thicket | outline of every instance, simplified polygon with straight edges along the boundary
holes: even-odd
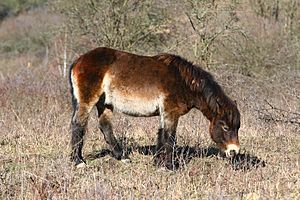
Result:
[[[57,0],[52,4],[55,11],[56,10],[63,14],[66,18],[66,22],[64,27],[61,27],[60,32],[68,37],[71,46],[78,51],[84,50],[99,46],[107,46],[112,48],[125,49],[129,51],[135,51],[144,52],[159,48],[166,39],[163,34],[158,34],[161,25],[165,24],[166,18],[163,11],[158,4],[151,0],[147,0],[142,2],[137,0],[97,0],[88,0],[83,2],[74,0]]]
[[[48,7],[53,11],[54,15],[59,15],[64,20],[55,29],[35,28],[40,25],[38,23],[31,28],[19,32],[13,35],[8,34],[0,45],[0,52],[10,52],[21,53],[44,47],[48,45],[55,61],[65,66],[73,60],[78,55],[98,46],[105,46],[137,53],[151,55],[163,52],[175,53],[185,57],[208,68],[223,65],[234,68],[241,73],[251,76],[263,72],[271,73],[281,68],[300,68],[300,24],[296,22],[300,21],[300,2],[296,0],[239,0],[227,0],[223,1],[209,0],[186,0],[182,1],[174,0],[147,0],[143,1],[135,0],[55,0],[47,2]],[[4,0],[0,5],[0,12],[4,8],[15,14],[45,4],[46,0]]]
[[[82,52],[98,46],[106,46],[119,49],[146,54],[152,54],[164,51],[179,54],[201,63],[208,67],[213,67],[222,64],[235,67],[242,73],[249,75],[258,72],[275,70],[279,67],[299,67],[300,47],[300,24],[295,22],[300,21],[300,3],[295,0],[272,1],[252,0],[237,1],[233,0],[220,1],[210,0],[163,1],[157,0],[147,0],[142,2],[137,0],[88,0],[83,2],[74,0],[57,0],[52,4],[55,11],[62,13],[66,17],[64,27],[60,29],[61,36],[66,38],[67,45],[75,52]]]

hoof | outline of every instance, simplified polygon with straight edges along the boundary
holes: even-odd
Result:
[[[76,165],[76,167],[77,169],[84,168],[87,166],[84,162],[81,163]]]
[[[169,170],[164,166],[160,166],[158,169],[158,171],[165,172],[171,171]]]
[[[160,156],[155,156],[153,160],[155,166],[164,166],[164,159]]]
[[[123,155],[122,151],[112,151],[111,153],[111,157],[115,158],[117,160],[122,160]]]
[[[121,159],[121,163],[122,162],[126,164],[128,164],[132,162],[129,158],[125,158],[127,159]]]

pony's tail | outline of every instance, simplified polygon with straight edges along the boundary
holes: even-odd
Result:
[[[72,101],[73,115],[72,115],[73,117],[77,108],[78,103],[77,100],[74,95],[74,87],[72,79],[72,71],[74,66],[76,65],[77,61],[78,60],[74,61],[70,66],[69,75],[70,93],[71,92]]]

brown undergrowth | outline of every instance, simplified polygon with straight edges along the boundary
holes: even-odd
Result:
[[[114,126],[116,134],[131,153],[132,164],[124,164],[111,158],[106,151],[107,147],[101,134],[97,127],[96,112],[91,116],[84,152],[88,166],[82,170],[75,169],[69,161],[70,119],[71,114],[70,99],[67,80],[50,72],[46,69],[33,71],[29,69],[25,69],[15,76],[1,78],[1,101],[0,124],[1,129],[0,142],[1,149],[0,168],[0,195],[2,199],[93,199],[126,199],[130,198],[145,199],[208,199],[236,199],[249,199],[253,198],[268,199],[297,199],[299,195],[300,184],[298,178],[300,174],[299,167],[299,125],[287,122],[267,120],[270,113],[262,114],[263,110],[271,104],[288,112],[299,113],[298,98],[295,94],[299,94],[299,81],[285,81],[286,72],[282,72],[275,77],[272,85],[266,81],[246,77],[221,68],[213,72],[229,94],[237,100],[242,114],[242,124],[240,132],[240,140],[243,148],[246,153],[244,157],[231,161],[218,157],[218,151],[210,140],[207,130],[207,121],[199,111],[193,110],[187,115],[181,118],[178,129],[178,150],[181,161],[181,168],[175,172],[162,170],[152,165],[152,158],[151,145],[155,145],[155,135],[159,120],[155,118],[134,118],[116,114],[114,120]],[[294,72],[289,72],[288,76],[295,76]]]

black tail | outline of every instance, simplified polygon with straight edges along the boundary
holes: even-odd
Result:
[[[74,96],[74,90],[71,75],[72,77],[72,70],[75,65],[77,62],[77,60],[71,64],[70,67],[69,74],[69,78],[70,90],[72,98],[72,104],[73,112],[72,116],[74,116],[75,112],[76,111],[78,102],[77,101],[75,97]]]

